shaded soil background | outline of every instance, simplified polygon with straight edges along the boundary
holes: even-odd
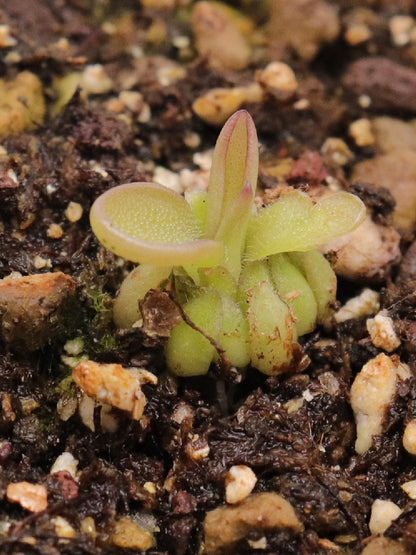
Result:
[[[363,365],[382,351],[369,338],[365,316],[331,324],[301,339],[311,363],[304,373],[269,378],[249,369],[242,383],[228,384],[217,368],[204,378],[176,379],[165,370],[161,338],[148,336],[141,328],[118,332],[111,323],[111,302],[129,265],[101,248],[89,228],[88,211],[97,195],[122,182],[164,179],[178,188],[194,187],[207,176],[200,155],[213,146],[219,130],[204,113],[195,114],[195,100],[218,86],[231,90],[255,82],[255,72],[274,60],[285,61],[297,75],[298,87],[288,97],[266,90],[260,102],[241,101],[255,119],[261,145],[259,193],[287,184],[305,188],[337,184],[362,196],[376,222],[399,228],[402,259],[381,263],[374,275],[340,279],[338,296],[340,306],[367,286],[380,293],[380,304],[392,318],[401,343],[395,352],[414,377],[416,345],[416,250],[414,245],[416,178],[406,176],[409,208],[405,225],[397,224],[393,205],[403,203],[396,190],[380,189],[378,179],[353,179],[357,163],[380,156],[379,138],[365,140],[350,131],[352,122],[388,116],[407,125],[411,136],[391,150],[393,173],[402,167],[402,153],[416,150],[411,128],[416,109],[416,40],[410,35],[416,10],[412,1],[331,1],[336,24],[333,37],[317,31],[328,25],[321,2],[298,0],[284,17],[295,20],[306,6],[317,18],[310,40],[314,53],[272,29],[272,2],[229,2],[251,22],[247,60],[239,67],[222,67],[205,49],[191,16],[192,2],[44,0],[0,2],[0,73],[10,87],[1,91],[0,109],[0,278],[62,272],[68,278],[53,289],[54,299],[41,286],[22,299],[3,284],[0,293],[1,335],[0,378],[0,552],[6,554],[105,554],[118,553],[198,554],[204,541],[203,524],[206,513],[224,503],[225,476],[232,465],[248,465],[258,476],[254,492],[277,492],[290,502],[304,528],[300,534],[284,528],[252,529],[227,553],[361,553],[373,543],[368,526],[373,502],[378,498],[395,502],[403,511],[386,531],[378,552],[414,553],[416,549],[416,503],[399,486],[416,478],[415,457],[402,447],[405,423],[416,417],[416,391],[413,377],[403,382],[386,410],[382,432],[363,456],[355,453],[356,428],[349,398],[351,384]],[[82,396],[71,380],[71,367],[81,358],[144,367],[158,376],[158,385],[144,385],[147,402],[144,418],[137,423],[120,411],[112,410],[117,430],[109,433],[96,406],[89,429],[81,412]],[[31,513],[6,495],[7,485],[25,481],[47,487],[47,509]],[[116,539],[115,530],[129,522],[155,539],[149,548]],[[328,137],[340,138],[349,152],[344,163],[325,157],[322,147]],[[63,452],[70,452],[78,462],[76,479],[66,470],[51,472],[52,465]],[[395,15],[409,16],[409,38],[396,39],[391,24]],[[32,82],[13,97],[16,80],[26,71],[36,76],[42,88]],[[56,517],[62,517],[71,531],[62,532]],[[194,453],[208,445],[210,449],[203,458]],[[230,109],[227,98],[215,112]],[[38,109],[30,106],[32,87]],[[295,411],[290,402],[304,398]]]

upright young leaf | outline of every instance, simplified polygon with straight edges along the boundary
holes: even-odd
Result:
[[[215,238],[221,222],[244,187],[248,182],[254,191],[257,185],[258,169],[258,144],[256,130],[251,116],[244,110],[240,110],[230,117],[220,132],[214,151],[209,183],[207,201],[207,220],[205,237]]]

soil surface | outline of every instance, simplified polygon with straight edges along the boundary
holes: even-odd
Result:
[[[49,555],[247,553],[259,554],[416,553],[416,439],[416,242],[416,125],[416,10],[412,0],[310,0],[282,1],[236,0],[227,4],[170,0],[12,0],[0,0],[0,415],[0,553]],[[88,212],[97,195],[117,184],[155,180],[180,191],[206,187],[210,154],[223,121],[240,106],[247,109],[255,121],[261,146],[259,192],[268,203],[279,187],[292,186],[311,192],[322,187],[352,191],[366,202],[377,243],[369,230],[348,245],[365,259],[364,265],[332,246],[326,251],[339,276],[337,311],[331,321],[300,340],[310,363],[303,372],[269,377],[249,368],[239,380],[215,368],[205,377],[180,379],[167,372],[163,357],[164,334],[141,327],[117,331],[111,317],[112,300],[131,265],[102,248],[90,230]],[[142,386],[146,401],[143,417],[135,421],[128,412],[90,401],[72,380],[72,370],[80,360],[144,368],[158,377]],[[253,487],[238,505],[225,504],[232,466],[255,474]],[[368,415],[369,446],[356,452],[357,418]],[[270,81],[264,69],[278,60],[285,75],[294,71],[295,81]],[[374,385],[376,395],[366,388],[382,362],[390,373]],[[358,300],[345,318],[345,304],[369,288],[373,301]],[[368,399],[368,412],[356,399],[352,384]],[[368,321],[381,312],[374,334]]]

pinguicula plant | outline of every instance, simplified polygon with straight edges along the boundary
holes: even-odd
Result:
[[[139,303],[151,289],[165,288],[174,292],[184,318],[172,328],[165,350],[167,365],[180,377],[206,374],[212,363],[220,361],[237,368],[252,366],[269,375],[278,374],[294,366],[300,351],[297,338],[311,331],[329,317],[336,292],[336,277],[330,265],[316,247],[329,239],[350,232],[364,219],[365,207],[356,196],[340,191],[315,202],[300,190],[290,190],[281,194],[273,204],[258,209],[254,201],[258,172],[258,144],[255,126],[248,112],[241,110],[230,117],[222,129],[215,147],[207,192],[193,192],[183,196],[156,183],[130,183],[110,189],[94,202],[90,216],[93,231],[104,246],[118,255],[139,264],[126,278],[114,303],[114,320],[118,327],[129,328],[140,318]]]

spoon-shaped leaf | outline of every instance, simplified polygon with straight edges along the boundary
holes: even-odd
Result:
[[[359,198],[351,194],[344,192],[335,193],[320,200],[316,204],[305,194],[297,190],[293,190],[283,194],[273,204],[262,210],[250,221],[247,233],[246,250],[246,259],[253,260],[282,252],[299,251],[306,251],[314,248],[331,238],[345,234],[356,228],[364,219],[366,210],[364,205]]]
[[[209,183],[207,199],[207,214],[206,237],[215,237],[221,222],[226,216],[232,205],[241,192],[244,186],[249,182],[254,192],[257,186],[258,168],[258,143],[256,130],[251,116],[244,110],[239,110],[227,120],[219,135],[214,151]]]
[[[160,185],[152,183],[130,183],[113,188],[102,195],[94,202],[90,214],[90,220],[93,231],[104,246],[116,254],[134,262],[145,263],[164,266],[178,266],[186,264],[197,264],[201,266],[211,266],[220,264],[223,258],[223,245],[218,241],[207,239],[201,239],[201,231],[189,205],[182,196]]]

